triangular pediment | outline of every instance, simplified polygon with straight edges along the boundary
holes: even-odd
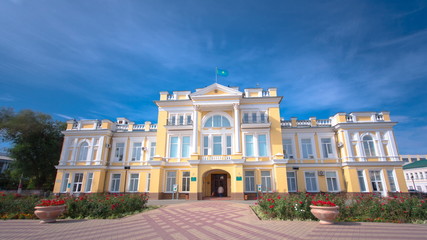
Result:
[[[195,92],[190,94],[190,97],[201,96],[223,95],[230,95],[241,96],[242,94],[243,93],[235,89],[216,83],[213,84],[201,89],[199,89]]]

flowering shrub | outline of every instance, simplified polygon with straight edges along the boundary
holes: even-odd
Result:
[[[63,205],[65,204],[65,200],[59,199],[61,200],[57,200],[53,199],[51,200],[47,199],[43,199],[42,198],[41,203],[40,203],[35,206],[54,206]]]
[[[327,201],[317,200],[319,201],[314,201],[310,202],[313,204],[311,205],[318,206],[327,206],[331,207],[336,206],[336,204],[331,202],[332,201]]]
[[[259,197],[255,207],[261,218],[274,218],[282,220],[316,220],[310,211],[310,205],[323,206],[340,206],[340,214],[337,221],[358,221],[381,222],[409,223],[414,222],[424,222],[427,218],[427,201],[419,198],[403,194],[390,198],[381,198],[372,193],[364,194],[357,194],[352,197],[348,197],[340,194],[324,194],[326,193],[316,194],[305,193],[289,194],[283,196],[274,193],[272,194],[266,194]]]
[[[148,196],[145,194],[114,194],[110,195],[102,194],[93,194],[77,197],[70,196],[62,197],[56,197],[52,199],[41,199],[36,196],[18,196],[14,194],[8,194],[0,193],[0,219],[27,219],[36,218],[34,215],[34,206],[41,206],[66,205],[66,210],[62,217],[65,218],[116,218],[143,211],[146,207]]]

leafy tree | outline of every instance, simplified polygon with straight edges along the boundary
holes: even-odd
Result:
[[[17,113],[11,108],[2,108],[0,111],[0,134],[3,140],[12,142],[12,147],[9,149],[10,157],[16,160],[11,163],[11,175],[18,179],[21,175],[25,178],[29,180],[30,187],[47,190],[51,190],[54,183],[56,170],[54,166],[58,163],[60,156],[63,139],[61,131],[65,129],[66,123],[53,120],[51,116],[46,114],[35,112],[31,110],[23,110]]]

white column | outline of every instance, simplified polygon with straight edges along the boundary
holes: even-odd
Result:
[[[381,132],[376,132],[377,140],[378,153],[377,153],[379,156],[380,161],[386,161],[385,155],[384,148],[382,141]]]
[[[241,142],[240,119],[240,115],[239,104],[233,104],[234,110],[234,128],[235,132],[234,133],[235,137],[234,146],[235,153],[241,153]]]
[[[389,152],[389,156],[393,156],[392,161],[400,161],[398,152],[395,140],[394,135],[392,131],[393,130],[389,130],[388,132],[387,130],[387,135],[389,142],[388,140]]]
[[[199,106],[197,105],[194,106],[193,121],[193,136],[192,138],[193,142],[192,151],[193,154],[197,154],[198,136],[198,114]]]
[[[364,147],[362,146],[363,144],[360,137],[360,133],[359,132],[355,132],[355,136],[356,136],[357,143],[356,147],[359,154],[360,160],[363,161],[367,161],[366,155],[365,154]]]
[[[349,136],[349,134],[347,130],[343,130],[345,140],[346,144],[347,155],[348,155],[347,157],[348,161],[353,161],[356,160],[352,157],[354,156],[353,151],[353,145],[351,140]]]

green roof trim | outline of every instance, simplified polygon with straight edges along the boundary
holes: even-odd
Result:
[[[427,160],[421,160],[414,162],[403,166],[404,171],[405,169],[409,169],[418,168],[427,167]]]

